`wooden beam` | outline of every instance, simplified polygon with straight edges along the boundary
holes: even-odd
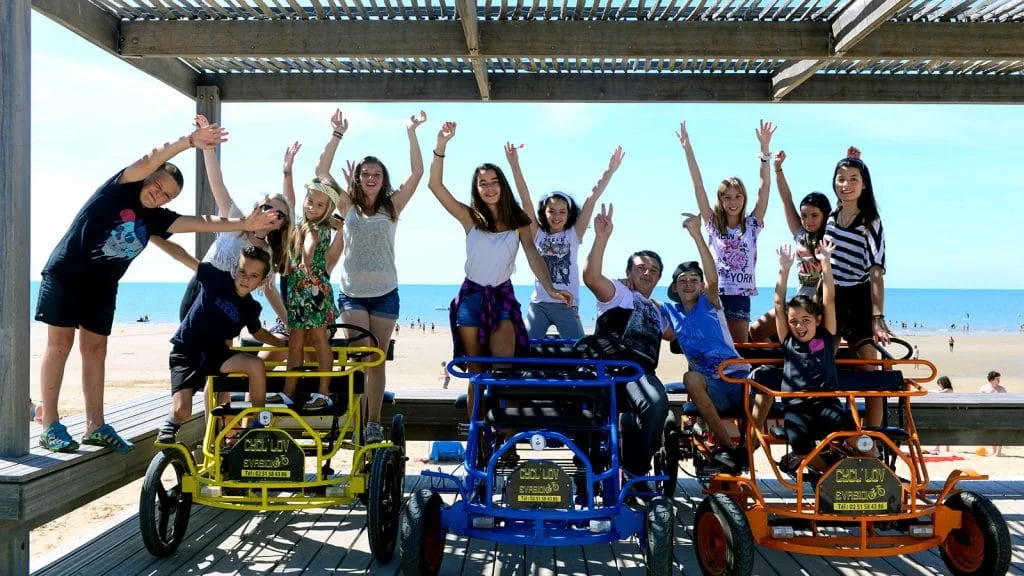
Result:
[[[208,174],[202,150],[196,148],[196,171],[195,182],[196,186],[195,207],[195,215],[214,215],[219,212],[209,183]],[[196,100],[196,114],[205,115],[211,124],[221,122],[221,101],[218,86],[201,85],[197,87],[195,96]],[[216,235],[212,233],[196,233],[195,238],[195,257],[202,260],[208,250],[213,243]],[[218,144],[216,152],[219,159],[221,148]]]
[[[846,58],[971,60],[976,59],[1024,59],[1024,22],[887,22],[847,51]]]
[[[490,101],[490,86],[488,78],[486,59],[480,56],[480,32],[478,26],[476,8],[476,0],[457,0],[458,14],[464,33],[466,46],[472,62],[472,66],[481,101]]]
[[[32,0],[32,7],[38,12],[46,16],[111,54],[119,57],[120,47],[120,21],[117,16],[85,0]],[[157,79],[190,98],[194,98],[198,75],[194,70],[176,58],[144,59],[121,58],[127,63]]]
[[[908,4],[913,0],[854,0],[831,21],[832,37],[831,56],[842,56],[855,45],[884,23],[901,8]],[[772,100],[779,101],[810,78],[824,65],[823,61],[802,60],[787,64],[772,77]]]
[[[495,101],[530,102],[769,102],[772,96],[771,76],[764,74],[657,74],[652,73],[602,74],[491,74],[490,79],[490,98]],[[478,87],[469,73],[390,74],[370,73],[296,74],[269,73],[204,74],[202,83],[219,86],[223,102],[294,101],[471,101],[479,99]],[[806,86],[785,100],[797,102],[847,102],[1018,103],[1024,100],[1024,76],[920,75],[916,74],[879,76],[844,74],[816,75]]]
[[[0,269],[4,270],[0,284],[0,457],[20,457],[29,451],[29,349],[30,207],[31,147],[30,128],[31,6],[29,0],[4,0],[0,5],[0,81],[0,181],[0,201],[7,211],[0,235]],[[29,575],[29,527],[19,526],[0,534],[0,572],[18,576]]]

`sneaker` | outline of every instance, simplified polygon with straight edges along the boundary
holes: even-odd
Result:
[[[711,462],[713,466],[720,468],[722,472],[734,474],[741,472],[746,462],[746,452],[742,447],[732,448],[720,447],[711,454]]]
[[[364,429],[364,445],[373,444],[383,442],[383,431],[381,425],[377,422],[367,422]]]
[[[286,406],[290,406],[295,402],[283,392],[278,393],[271,393],[266,395],[265,402],[268,404],[285,404]]]
[[[308,411],[316,411],[328,409],[333,406],[333,402],[328,396],[317,393],[310,394],[310,400],[303,405],[303,410]]]
[[[48,426],[40,436],[39,441],[40,446],[54,452],[68,453],[77,451],[80,445],[72,439],[64,425],[57,421]]]
[[[180,427],[180,425],[175,423],[168,419],[161,426],[158,430],[156,441],[157,443],[172,444],[176,442],[176,433]]]
[[[88,434],[84,436],[81,443],[94,446],[107,447],[119,453],[125,453],[129,452],[134,448],[134,444],[120,437],[112,426],[105,424]]]

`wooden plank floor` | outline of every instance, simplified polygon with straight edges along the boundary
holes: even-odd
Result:
[[[374,562],[368,546],[365,508],[357,504],[344,508],[310,510],[303,513],[241,513],[194,506],[186,540],[175,555],[166,559],[154,559],[145,549],[138,531],[138,517],[133,516],[35,573],[40,576],[79,574],[120,576],[198,574],[209,575],[365,573],[387,575],[399,574],[398,556],[385,566]],[[639,545],[634,541],[598,546],[563,548],[513,546],[478,540],[466,540],[449,536],[441,573],[449,575],[643,575],[644,567]],[[947,573],[937,551],[883,559],[825,558],[758,549],[755,556],[755,575],[922,575]],[[1014,548],[1011,573],[1024,574],[1024,480],[994,480],[971,483],[972,488],[992,498],[1010,525]],[[696,480],[681,480],[676,509],[677,515],[674,575],[700,575],[691,539],[693,515],[703,496]],[[430,484],[418,476],[409,476],[406,483],[407,492]],[[779,485],[774,481],[761,481],[764,493],[779,495]]]

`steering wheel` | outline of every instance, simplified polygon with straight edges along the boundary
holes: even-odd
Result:
[[[601,335],[590,335],[579,339],[572,347],[573,354],[585,359],[598,360],[632,360],[635,356],[633,350],[623,341],[616,337]]]
[[[913,354],[913,346],[908,342],[902,339],[894,337],[890,339],[890,344],[895,344],[905,350],[905,354],[900,357],[893,356],[886,348],[879,344],[874,342],[873,338],[865,338],[856,342],[850,346],[854,356],[860,359],[864,359],[860,354],[860,350],[864,345],[869,345],[879,352],[882,358],[888,360],[910,360]]]
[[[349,338],[332,338],[329,343],[333,347],[345,347],[364,339],[368,342],[360,345],[364,345],[376,348],[379,348],[379,342],[372,332],[365,328],[355,325],[340,323],[326,325],[326,328],[329,334],[333,330],[345,330],[356,334]]]

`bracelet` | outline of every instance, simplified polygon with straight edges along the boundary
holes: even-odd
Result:
[[[760,153],[759,158],[762,163],[766,163],[769,162],[770,158],[771,158],[770,153],[768,154],[761,154]]]
[[[445,155],[443,154],[439,154],[438,152],[434,151],[433,150],[433,155],[436,157],[441,158],[445,158]]]
[[[340,140],[343,139],[344,133],[342,132],[337,131],[333,131],[333,136]]]
[[[194,136],[190,135],[188,137],[188,143],[190,148],[194,148],[195,146],[194,142],[193,137]]]
[[[289,171],[283,171],[283,175],[287,177],[287,176],[291,176],[293,174]]]
[[[781,168],[779,169],[775,169],[775,172],[780,174],[784,171]]]

